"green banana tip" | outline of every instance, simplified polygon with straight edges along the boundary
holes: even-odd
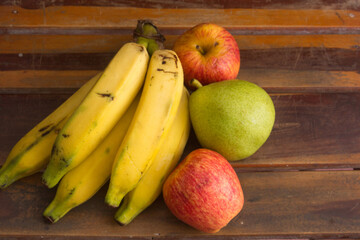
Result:
[[[44,215],[44,218],[50,222],[50,223],[54,223],[57,222],[58,219],[53,218],[52,216]]]
[[[46,178],[42,177],[42,184],[43,184],[48,188],[50,189],[54,187],[56,184],[49,182]]]
[[[4,189],[9,186],[12,182],[10,182],[6,176],[2,175],[0,175],[0,189]]]
[[[61,179],[62,177],[59,172],[54,173],[54,170],[49,168],[47,168],[42,175],[42,183],[47,187],[50,189],[56,186]]]
[[[113,208],[115,208],[119,207],[119,205],[112,201],[108,199],[105,199],[105,203],[109,206]]]
[[[127,224],[128,223],[124,223],[119,220],[115,218],[116,222],[121,226],[126,226]]]
[[[112,196],[108,195],[106,195],[105,199],[105,203],[109,206],[115,208],[119,207],[120,203],[119,201]]]
[[[125,216],[121,213],[117,213],[114,218],[119,225],[124,226],[128,225],[133,219],[133,218],[130,219]]]

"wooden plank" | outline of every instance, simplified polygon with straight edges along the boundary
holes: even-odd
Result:
[[[132,40],[132,36],[130,35],[32,35],[30,38],[29,35],[0,35],[0,53],[6,54],[49,53],[83,53],[116,52],[123,44]],[[334,48],[350,50],[356,50],[360,48],[360,35],[258,35],[254,36],[250,35],[234,35],[240,50],[261,49],[296,48],[319,48],[328,49]],[[165,47],[169,49],[173,47],[174,43],[179,35],[166,35]]]
[[[302,71],[274,69],[241,69],[237,78],[255,83],[272,93],[287,92],[354,92],[360,90],[360,73],[356,71],[314,71],[300,70]],[[11,93],[17,94],[26,93],[71,93],[78,88],[94,75],[100,71],[96,70],[63,70],[59,71],[53,70],[16,70],[12,71],[0,71],[0,94]]]
[[[115,54],[116,53],[91,53],[89,54],[85,53],[81,54],[75,53],[53,54],[38,54],[0,54],[0,70],[37,70],[41,69],[46,70],[103,70],[108,64]]]
[[[359,57],[360,49],[353,51],[341,49],[310,48],[303,48],[291,48],[269,49],[241,50],[241,68],[267,68],[276,69],[299,70],[322,70],[345,71],[359,71],[360,58]]]
[[[244,171],[255,170],[273,170],[321,168],[325,169],[334,168],[360,168],[359,158],[360,154],[360,126],[358,122],[360,118],[360,92],[355,93],[313,93],[291,94],[271,94],[276,110],[276,118],[274,128],[267,142],[252,156],[248,159],[231,163],[236,167]],[[4,162],[13,145],[28,131],[70,96],[66,94],[0,94],[0,165]],[[184,155],[200,146],[192,133]]]
[[[360,90],[360,73],[356,71],[323,71],[295,70],[270,69],[272,68],[264,69],[260,68],[258,69],[241,69],[237,77],[239,79],[245,80],[256,83],[270,93],[289,92],[354,92]]]
[[[307,238],[360,238],[360,220],[358,216],[360,212],[360,196],[359,173],[355,171],[331,171],[313,172],[308,172],[244,173],[237,173],[244,191],[245,205],[240,214],[231,221],[229,225],[216,234],[205,234],[193,229],[176,219],[166,207],[161,197],[152,205],[127,226],[119,226],[113,219],[115,210],[105,206],[104,200],[106,185],[89,201],[68,213],[62,220],[55,224],[51,225],[42,218],[41,213],[54,196],[56,190],[49,190],[41,185],[39,174],[27,178],[2,191],[0,195],[0,236],[23,238],[30,236],[39,237],[57,237],[61,238],[72,237],[97,237],[103,239],[107,237],[120,237],[142,239],[148,238],[157,239],[202,239],[206,237],[220,238],[231,237],[240,237],[255,238],[263,237],[284,238],[288,237]]]
[[[236,8],[226,9],[178,9],[174,8],[164,9],[133,8],[121,7],[100,7],[78,6],[56,6],[39,9],[33,9],[29,10],[16,6],[0,6],[0,24],[3,33],[22,33],[14,31],[17,28],[59,28],[60,30],[64,28],[70,29],[83,28],[94,29],[98,28],[107,29],[122,29],[129,30],[134,28],[138,19],[151,19],[158,27],[163,28],[165,34],[172,32],[180,33],[198,23],[210,21],[230,29],[231,31],[238,30],[244,30],[249,34],[253,34],[252,30],[264,31],[269,30],[288,29],[299,31],[303,34],[308,34],[312,32],[321,33],[328,32],[337,33],[358,33],[360,30],[360,18],[357,17],[358,12],[351,10],[338,10],[302,9],[298,10],[284,9],[240,9]]]
[[[80,87],[88,80],[100,71],[88,70],[84,71],[80,70],[57,71],[47,70],[21,70],[19,71],[0,71],[0,92],[5,93],[7,89],[12,89],[16,92],[17,87],[20,91],[26,89],[37,89],[32,92],[42,89],[49,89],[53,90],[60,89],[69,89],[66,93]]]
[[[310,47],[308,48],[298,47],[292,48],[280,48],[258,49],[244,49],[240,50],[241,64],[241,69],[258,68],[280,69],[293,70],[311,70],[354,71],[359,71],[360,61],[359,55],[360,47],[354,50],[337,48],[326,48],[320,47],[316,48]],[[63,53],[40,53],[28,54],[24,53],[10,54],[0,54],[0,69],[3,70],[103,70],[107,65],[115,54],[116,52],[92,53],[75,53],[71,52]]]
[[[348,9],[359,10],[360,5],[357,1],[347,0],[320,0],[316,1],[300,0],[283,0],[263,1],[258,1],[244,0],[240,1],[222,0],[205,1],[199,0],[184,0],[180,1],[172,0],[165,1],[151,0],[144,1],[138,0],[110,0],[106,1],[88,0],[74,0],[70,1],[56,0],[44,0],[40,1],[32,0],[23,1],[17,0],[5,0],[0,2],[0,5],[7,5],[11,6],[16,5],[28,9],[37,9],[50,6],[85,6],[130,7],[153,8],[232,8],[260,8],[269,9],[273,8],[290,9]]]
[[[25,35],[0,35],[0,53],[26,54],[30,53],[85,53],[112,52],[116,52],[124,43],[132,41],[132,34],[127,35],[31,35],[33,36]],[[167,43],[169,42],[169,38],[167,38]],[[175,40],[175,37],[171,38]]]

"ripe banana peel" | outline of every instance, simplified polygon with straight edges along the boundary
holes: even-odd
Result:
[[[90,154],[88,158],[79,165],[67,173],[60,181],[55,197],[48,207],[44,211],[43,215],[52,222],[56,222],[66,214],[67,212],[83,203],[89,199],[106,183],[110,176],[114,157],[129,126],[134,114],[140,98],[140,93],[138,95],[123,116],[100,145]]]
[[[153,162],[149,168],[133,190],[126,195],[119,209],[116,213],[115,218],[120,224],[125,225],[129,223],[140,213],[154,202],[161,193],[163,184],[168,176],[175,167],[180,159],[188,139],[190,128],[190,121],[188,107],[188,91],[184,88],[179,108],[172,126],[167,136]]]
[[[50,188],[54,187],[66,173],[81,163],[99,144],[106,136],[123,115],[139,91],[143,84],[148,64],[149,56],[145,47],[136,43],[125,43],[111,61],[97,82],[79,106],[73,113],[59,133],[55,141],[52,151],[49,163],[42,177],[44,184]]]
[[[45,167],[50,157],[51,149],[60,130],[64,125],[67,120],[85,97],[86,95],[95,84],[101,75],[100,72],[86,83],[61,105],[54,111],[32,129],[16,143],[10,152],[3,166],[0,171],[0,188],[5,188],[18,179],[28,176],[39,171]]]
[[[116,155],[112,169],[109,187],[104,201],[111,206],[118,207],[122,199],[129,191],[133,190],[154,159],[173,124],[180,102],[183,90],[183,72],[181,64],[175,52],[168,50],[156,50],[152,56],[149,65],[143,90],[138,107],[130,126]]]

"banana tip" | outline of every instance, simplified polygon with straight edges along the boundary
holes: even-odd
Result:
[[[0,181],[0,189],[4,189],[10,185],[12,183],[10,183],[6,181]]]
[[[54,187],[55,185],[56,184],[52,184],[48,182],[45,178],[42,178],[42,182],[48,189],[49,187],[49,189]]]
[[[119,207],[120,204],[111,197],[107,196],[105,198],[105,203],[109,206],[115,208]]]
[[[43,178],[42,179],[42,184],[46,186],[47,188],[48,186],[47,181]]]
[[[6,187],[6,183],[0,183],[0,189],[4,189]]]
[[[7,176],[3,174],[0,174],[0,189],[2,189],[6,188],[9,184]]]
[[[107,205],[113,208],[118,208],[116,207],[120,206],[113,203],[106,202]]]
[[[127,225],[127,224],[120,221],[116,219],[115,219],[117,223],[121,226],[123,226]]]
[[[46,218],[50,223],[54,223],[58,220],[56,218],[55,220],[52,216],[44,215],[45,220]]]

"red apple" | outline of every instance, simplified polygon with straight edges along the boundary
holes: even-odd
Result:
[[[173,49],[177,54],[182,64],[184,72],[185,84],[190,87],[189,81],[194,78],[200,81],[202,85],[206,85],[215,82],[236,78],[238,74],[240,66],[240,53],[237,43],[232,35],[224,28],[215,24],[209,23],[202,23],[190,29],[180,36],[176,41]]]
[[[191,226],[201,231],[209,233],[215,233],[228,224],[242,209],[244,202],[243,192],[238,178],[234,170],[228,161],[221,155],[214,151],[206,149],[197,149],[190,153],[174,170],[168,177],[163,186],[163,197],[166,204],[169,209],[177,218]]]

